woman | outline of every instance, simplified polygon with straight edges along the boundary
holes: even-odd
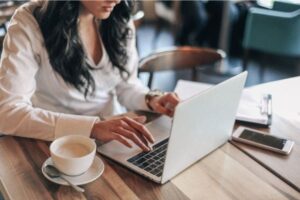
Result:
[[[138,59],[135,45],[133,24],[130,20],[131,1],[110,0],[92,1],[48,1],[28,3],[18,9],[11,20],[4,43],[0,67],[0,132],[7,134],[46,140],[50,140],[69,134],[79,134],[92,137],[103,142],[116,140],[131,148],[130,140],[144,150],[149,151],[148,141],[153,142],[153,138],[151,134],[143,125],[144,118],[121,118],[110,120],[102,120],[99,116],[108,116],[118,113],[117,101],[129,109],[148,109],[171,116],[175,107],[178,103],[178,98],[173,93],[163,94],[152,93],[140,83],[137,77],[137,67]]]

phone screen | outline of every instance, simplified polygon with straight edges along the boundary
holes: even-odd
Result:
[[[277,138],[272,136],[259,133],[254,132],[250,130],[244,130],[239,137],[244,139],[252,141],[258,143],[273,147],[279,149],[283,149],[284,146],[287,140],[285,139]]]

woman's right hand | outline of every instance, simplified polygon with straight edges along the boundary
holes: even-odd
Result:
[[[92,129],[91,137],[103,142],[107,142],[112,140],[116,140],[121,143],[131,148],[133,146],[129,142],[130,139],[133,142],[143,150],[146,151],[150,151],[151,149],[148,142],[154,143],[154,139],[151,134],[143,124],[146,119],[143,115],[135,118],[123,117],[115,119],[100,121],[95,123]]]

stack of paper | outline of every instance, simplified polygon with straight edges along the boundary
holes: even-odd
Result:
[[[271,96],[264,94],[254,94],[250,93],[247,89],[245,89],[242,95],[237,114],[236,119],[242,121],[256,123],[266,125],[270,125],[271,123],[271,109],[268,101],[271,101]]]

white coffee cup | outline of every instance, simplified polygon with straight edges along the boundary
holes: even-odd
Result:
[[[57,139],[52,142],[50,146],[50,151],[52,160],[56,168],[61,172],[67,175],[76,176],[81,174],[87,171],[92,164],[93,163],[96,151],[96,144],[94,140],[84,136],[76,135],[67,135],[69,136],[64,136]]]

